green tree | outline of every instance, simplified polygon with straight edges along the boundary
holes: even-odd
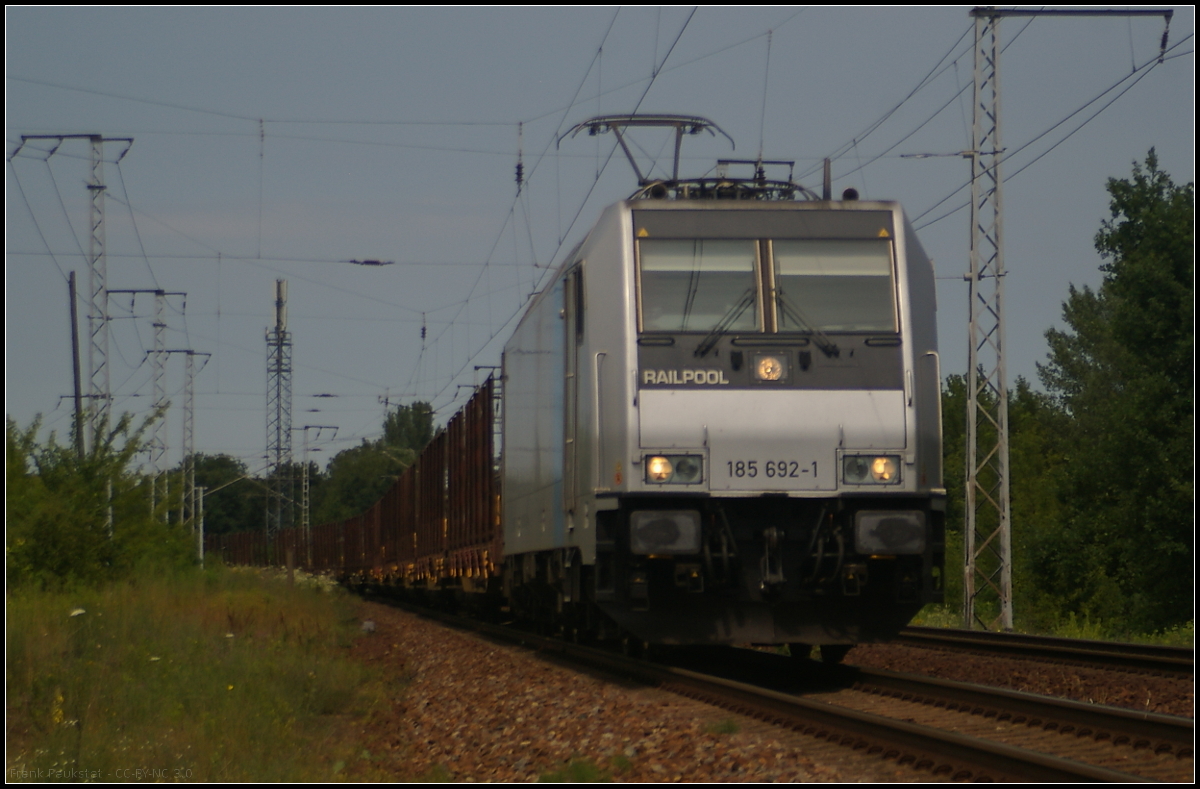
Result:
[[[195,484],[206,489],[203,502],[204,510],[205,530],[207,534],[217,534],[249,531],[262,528],[264,500],[266,489],[260,481],[250,478],[246,465],[236,458],[225,454],[208,455],[199,452],[193,457]]]
[[[1144,165],[1134,164],[1132,180],[1108,180],[1111,214],[1095,238],[1105,278],[1098,290],[1072,288],[1062,311],[1068,331],[1049,330],[1049,363],[1038,368],[1041,379],[1071,417],[1062,487],[1063,527],[1045,535],[1040,544],[1037,572],[1047,590],[1061,597],[1072,611],[1123,623],[1127,629],[1152,632],[1193,618],[1193,519],[1194,185],[1177,186],[1159,167],[1152,149]]]
[[[1018,377],[1015,389],[1009,391],[1009,439],[1011,487],[1010,506],[1012,529],[1014,614],[1019,627],[1037,632],[1052,632],[1061,616],[1061,606],[1058,598],[1047,594],[1040,582],[1037,565],[1038,545],[1041,536],[1062,522],[1062,511],[1058,495],[1065,468],[1065,439],[1069,432],[1069,417],[1052,396],[1033,390],[1025,379]]]
[[[1013,543],[1014,605],[1019,626],[1035,629],[1049,629],[1058,611],[1055,601],[1047,601],[1031,564],[1038,536],[1060,520],[1057,486],[1064,462],[1062,445],[1068,422],[1066,414],[1051,396],[1034,391],[1025,379],[1018,377],[1015,388],[1008,391],[1009,412],[1010,510]],[[963,530],[965,514],[965,458],[967,383],[964,375],[947,376],[942,393],[944,478],[947,493],[947,607],[957,611],[962,602],[963,578]],[[981,532],[996,528],[997,519],[993,507],[982,507],[979,512]],[[995,442],[995,432],[987,419],[980,419],[981,444],[987,445]],[[984,478],[985,489],[996,483]]]
[[[382,497],[395,482],[401,472],[415,460],[416,455],[412,450],[387,446],[380,442],[369,442],[365,440],[359,446],[339,452],[330,462],[327,469],[327,479],[314,498],[311,521],[315,525],[344,519],[363,513]]]
[[[314,525],[351,517],[364,512],[383,496],[404,470],[409,467],[433,436],[433,411],[428,403],[418,401],[410,405],[399,406],[385,416],[382,437],[375,442],[364,441],[358,446],[339,453],[329,462],[325,481],[313,496],[312,521]]]
[[[409,406],[398,406],[396,410],[387,414],[383,426],[384,432],[382,443],[389,446],[410,449],[419,453],[432,438],[434,434],[433,425],[433,411],[429,403],[418,401]]]
[[[136,569],[184,566],[194,561],[195,545],[181,529],[161,523],[150,510],[151,480],[130,470],[132,459],[144,448],[140,439],[150,420],[134,431],[127,415],[83,459],[70,447],[59,445],[53,433],[44,445],[35,439],[41,423],[37,420],[23,431],[10,418],[6,423],[6,575],[8,585],[59,588],[80,584],[92,585],[127,575]]]

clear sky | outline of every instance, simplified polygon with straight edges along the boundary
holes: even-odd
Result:
[[[852,185],[866,198],[901,200],[936,266],[943,373],[965,372],[968,223],[964,205],[969,164],[955,154],[970,147],[971,19],[961,8],[389,8],[7,8],[6,13],[6,157],[18,149],[22,135],[96,133],[135,140],[105,144],[108,287],[187,292],[169,300],[167,345],[213,354],[196,379],[196,447],[204,453],[230,453],[259,469],[265,452],[266,328],[273,323],[273,280],[289,281],[289,330],[294,334],[293,425],[338,425],[336,441],[322,435],[318,461],[379,432],[384,402],[433,401],[440,421],[451,415],[498,354],[527,295],[611,203],[632,193],[636,179],[609,136],[554,140],[576,123],[599,113],[662,112],[707,116],[735,139],[689,139],[684,146],[684,174],[703,174],[720,157],[794,159],[800,181],[819,190],[821,158],[832,156],[835,194]],[[1167,60],[1153,67],[1163,32],[1163,18],[1005,19],[1001,65],[1005,237],[1009,372],[1035,381],[1046,329],[1058,325],[1068,288],[1101,282],[1092,237],[1108,214],[1105,181],[1126,176],[1152,147],[1177,183],[1194,181],[1195,112],[1194,9],[1179,6],[1170,25]],[[66,272],[75,270],[86,291],[88,144],[27,143],[6,168],[6,412],[24,426],[38,413],[65,439],[70,421],[71,366]],[[150,410],[153,297],[112,294],[110,359],[115,412]],[[168,368],[170,463],[178,463],[183,360],[176,355]],[[662,174],[672,152],[665,136],[643,135],[637,141]],[[522,148],[526,187],[518,199],[513,174]],[[351,259],[393,261],[386,267],[353,266]]]

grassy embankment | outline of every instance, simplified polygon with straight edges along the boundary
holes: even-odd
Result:
[[[359,602],[340,590],[309,581],[294,584],[255,572],[218,570],[179,573],[175,577],[134,580],[72,592],[10,592],[7,601],[7,778],[11,780],[322,781],[334,778],[380,780],[354,737],[392,683],[351,659],[349,647],[359,632]]]

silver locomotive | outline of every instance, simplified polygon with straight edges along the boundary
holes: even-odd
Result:
[[[944,492],[933,269],[898,202],[877,201],[796,198],[800,186],[763,179],[761,167],[754,178],[646,182],[634,197],[610,207],[530,306],[504,351],[502,472],[503,594],[517,613],[576,630],[666,644],[818,644],[835,657],[847,644],[891,638],[925,604],[943,600]]]

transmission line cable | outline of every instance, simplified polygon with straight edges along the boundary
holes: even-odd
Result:
[[[699,7],[693,7],[651,79],[646,86],[630,114],[635,115],[655,81],[677,45]],[[568,227],[551,260],[557,259],[565,239],[570,233],[595,189],[601,175],[615,153],[618,145],[614,144],[596,178],[592,183],[580,206]],[[499,333],[499,329],[492,333],[479,350],[469,356],[467,360],[435,396],[435,400],[442,395],[490,343]],[[549,265],[538,279],[538,286],[542,283],[553,269]],[[515,313],[501,328],[507,327],[516,316]]]
[[[1073,111],[1029,140],[1005,155],[1007,161],[1097,102],[1132,78],[1136,78],[1090,116],[1047,149],[1012,173],[1004,177],[1005,183],[1064,142],[1089,123],[1139,82],[1159,65],[1159,56],[1156,55],[1134,71],[1123,76],[1117,81]],[[970,185],[970,181],[967,181],[913,219],[914,224],[939,206]],[[970,202],[958,205],[948,212],[914,228],[918,230],[927,227],[965,208]],[[1189,35],[1165,51],[1169,51],[1180,46],[1193,36]]]
[[[129,199],[128,192],[119,159],[116,163],[116,167],[121,185],[122,192],[125,198],[124,204],[129,212],[131,224],[140,252],[141,257],[145,262],[152,281],[156,289],[160,288],[152,266],[146,254],[145,248],[139,231],[133,211],[129,204]]]
[[[48,243],[22,185],[12,157],[7,161],[13,174],[15,183],[25,205],[29,213],[35,228],[42,242],[64,281],[68,281],[69,277],[64,270],[57,257],[51,249]]]
[[[531,180],[550,148],[551,144],[555,141],[567,114],[575,105],[580,93],[585,85],[593,67],[596,63],[619,15],[621,10],[619,7],[614,14],[585,72],[572,96],[571,100],[567,107],[562,110],[562,116],[559,121],[554,132],[540,154],[535,158],[533,163],[525,177],[527,183]],[[505,231],[514,218],[515,207],[518,203],[519,195],[515,195],[513,201],[488,254],[485,258],[484,268],[489,265],[491,257],[494,253]],[[482,276],[483,270],[481,269],[469,291],[468,300]],[[447,329],[443,329],[433,340],[431,344],[436,344]],[[436,399],[446,388],[442,388],[432,399]],[[450,326],[460,313],[461,309],[451,319]],[[476,355],[472,355],[468,360],[467,365],[474,359]],[[452,376],[447,386],[455,380]],[[525,305],[518,306],[517,312]],[[531,247],[531,256],[533,251]]]

